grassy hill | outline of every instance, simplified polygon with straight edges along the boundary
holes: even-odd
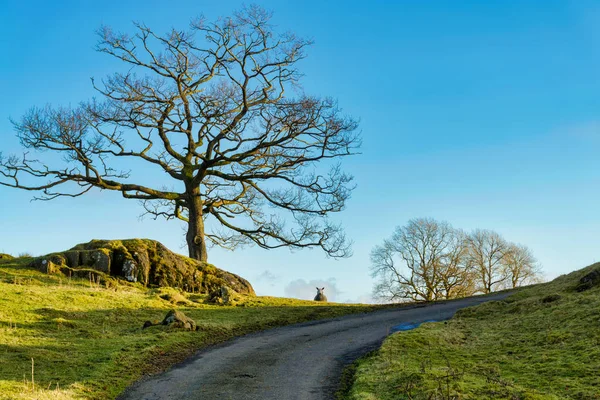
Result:
[[[89,280],[50,275],[27,268],[30,258],[11,258],[5,255],[0,261],[0,399],[108,399],[116,397],[125,387],[143,375],[162,371],[201,348],[243,334],[272,327],[305,321],[373,310],[376,306],[358,305],[346,305],[267,297],[247,297],[235,306],[218,306],[205,303],[206,296],[186,293],[173,289],[147,289],[138,284],[121,283],[109,289]],[[164,327],[141,328],[146,320],[161,320],[169,309],[180,309],[197,322],[199,330],[194,332],[175,330]]]
[[[600,285],[582,292],[575,291],[581,277],[600,268],[599,263],[563,276],[551,282],[525,288],[503,301],[495,301],[459,311],[453,319],[446,322],[425,324],[416,330],[394,334],[387,339],[378,351],[360,360],[355,366],[354,382],[340,397],[353,400],[418,399],[600,399]]]

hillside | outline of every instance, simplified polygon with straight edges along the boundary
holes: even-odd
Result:
[[[237,306],[221,306],[208,303],[208,295],[169,288],[146,288],[142,282],[131,283],[121,280],[105,280],[79,278],[62,274],[51,275],[29,268],[32,258],[13,258],[5,256],[0,261],[0,399],[113,399],[129,384],[144,375],[159,372],[184,359],[198,349],[243,334],[273,327],[305,321],[373,310],[378,307],[363,305],[344,305],[248,295],[237,299]],[[180,310],[196,321],[199,330],[191,332],[160,326],[142,329],[145,321],[160,321],[170,309]]]
[[[357,362],[353,383],[340,397],[354,400],[425,399],[600,399],[600,272],[596,277],[595,286],[583,291],[577,291],[581,278],[594,271],[600,271],[600,263],[558,278],[551,282],[525,288],[503,301],[493,301],[476,307],[460,310],[451,321],[425,324],[416,330],[392,334],[378,351]]]

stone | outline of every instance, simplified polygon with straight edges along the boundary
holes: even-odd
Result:
[[[76,268],[80,266],[80,252],[78,251],[67,251],[62,253],[66,257],[67,265],[71,268]]]
[[[110,267],[111,263],[110,252],[105,249],[99,249],[91,253],[92,263],[93,261],[92,267],[97,270],[109,274],[110,272]]]
[[[130,259],[128,259],[124,261],[122,268],[122,275],[127,281],[132,282],[137,282],[138,266],[136,262]]]
[[[66,265],[66,260],[62,255],[58,254],[50,254],[43,257],[36,258],[30,263],[30,267],[40,271],[50,274],[55,274],[60,273],[63,265]]]
[[[196,322],[192,319],[186,316],[183,312],[176,310],[172,310],[167,313],[161,324],[170,326],[176,328],[181,328],[185,330],[189,330],[193,331],[197,329]]]
[[[577,291],[580,292],[590,289],[593,287],[600,285],[600,270],[595,270],[585,275],[585,276],[580,279],[579,283],[576,288]]]
[[[223,284],[219,289],[211,292],[209,296],[209,301],[212,303],[224,305],[236,305],[239,300],[243,297],[237,292],[228,286]]]

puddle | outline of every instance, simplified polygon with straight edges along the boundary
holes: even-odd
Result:
[[[394,326],[390,328],[390,334],[393,333],[402,331],[406,331],[414,329],[418,327],[423,323],[434,322],[440,322],[437,320],[427,320],[422,322],[414,323],[404,323]]]

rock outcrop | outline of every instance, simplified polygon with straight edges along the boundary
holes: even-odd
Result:
[[[600,270],[596,269],[582,277],[579,282],[576,288],[577,291],[580,292],[590,289],[593,287],[600,285]]]
[[[52,274],[65,274],[85,277],[94,275],[102,278],[111,277],[122,279],[132,282],[139,282],[145,286],[176,287],[188,292],[203,293],[211,293],[218,290],[223,286],[228,286],[238,293],[249,295],[254,295],[254,290],[248,281],[234,274],[221,270],[210,264],[189,258],[172,252],[159,242],[147,239],[130,239],[128,240],[93,240],[88,243],[78,245],[69,250],[36,258],[31,262],[30,267]]]

